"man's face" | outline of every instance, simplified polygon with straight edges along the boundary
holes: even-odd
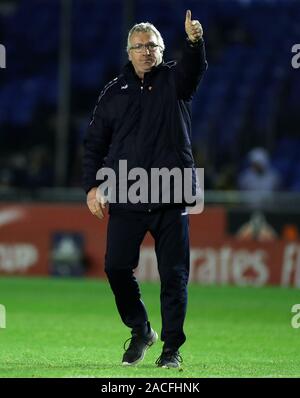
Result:
[[[131,47],[135,47],[139,45],[148,45],[148,47],[143,47],[139,50],[131,49],[129,51],[129,59],[132,63],[137,74],[142,75],[145,73],[150,71],[152,67],[157,65],[161,63],[162,59],[162,55],[160,47],[157,47],[151,50],[151,45],[158,45],[157,39],[154,33],[148,32],[136,32],[132,34],[130,41],[131,43]]]

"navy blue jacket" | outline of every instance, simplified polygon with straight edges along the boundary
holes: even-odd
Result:
[[[128,163],[128,169],[135,167],[142,167],[147,170],[154,167],[160,168],[164,167],[171,168],[177,167],[181,169],[194,167],[194,163],[191,145],[191,100],[207,67],[204,42],[202,38],[195,46],[186,41],[180,61],[163,62],[144,75],[143,83],[135,73],[132,63],[128,62],[120,75],[105,86],[100,95],[96,106],[94,110],[91,122],[84,140],[83,171],[83,187],[87,193],[91,188],[98,186],[100,182],[96,180],[96,173],[103,166],[110,167],[118,172],[118,163],[120,159],[126,159]],[[117,204],[116,206],[141,210],[149,209],[150,205],[144,205]]]

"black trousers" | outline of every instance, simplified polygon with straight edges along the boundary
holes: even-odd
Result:
[[[148,321],[147,311],[141,299],[139,287],[133,272],[138,265],[140,246],[148,230],[155,240],[155,247],[161,284],[160,298],[162,323],[161,339],[167,347],[178,349],[186,340],[183,328],[187,305],[187,287],[189,272],[189,220],[184,208],[170,207],[146,213],[132,212],[111,212],[107,232],[107,245],[105,259],[105,270],[114,295],[119,313],[123,322],[134,331],[139,332],[143,331]]]

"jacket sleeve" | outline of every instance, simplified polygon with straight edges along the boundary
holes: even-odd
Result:
[[[100,94],[98,102],[94,110],[91,121],[86,133],[83,143],[83,187],[86,193],[93,187],[97,187],[101,183],[96,179],[96,175],[99,169],[103,166],[104,160],[108,152],[111,140],[111,130],[105,117],[104,100]]]
[[[193,44],[187,40],[185,44],[182,57],[177,64],[175,68],[175,75],[177,94],[179,99],[190,100],[193,95],[197,89],[203,75],[207,68],[207,63],[206,59],[205,46],[203,38],[195,44]]]

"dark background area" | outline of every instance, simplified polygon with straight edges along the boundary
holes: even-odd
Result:
[[[118,75],[127,58],[125,50],[128,30],[135,22],[150,21],[160,30],[166,44],[165,61],[180,57],[181,44],[185,38],[184,26],[185,10],[191,8],[193,19],[199,19],[203,26],[209,67],[193,103],[193,130],[195,159],[198,167],[205,167],[205,187],[212,190],[233,190],[238,188],[238,176],[247,165],[249,150],[258,147],[265,148],[270,158],[270,165],[280,177],[280,190],[294,192],[300,191],[300,70],[292,67],[292,46],[300,41],[300,1],[278,0],[195,0],[191,1],[151,0],[29,0],[15,1],[1,0],[0,5],[0,43],[6,46],[6,69],[0,69],[0,186],[4,189],[15,187],[35,190],[44,187],[81,187],[82,140],[98,96],[105,84]],[[58,123],[60,104],[64,88],[59,77],[63,67],[60,51],[63,49],[61,23],[63,11],[68,4],[70,15],[70,67],[69,106],[63,112],[67,113],[64,133],[65,141],[59,139]],[[59,176],[61,167],[65,171]]]

